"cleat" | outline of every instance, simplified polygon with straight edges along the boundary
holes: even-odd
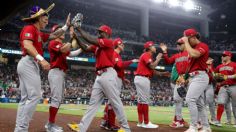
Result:
[[[144,122],[142,126],[144,128],[152,128],[150,129],[154,128],[158,128],[159,126],[151,123],[150,121],[148,124],[144,124]]]
[[[198,132],[198,129],[196,127],[190,126],[189,129],[188,129],[185,131],[183,132]]]
[[[71,129],[71,130],[76,132],[80,132],[79,124],[75,123],[70,123],[66,125]]]

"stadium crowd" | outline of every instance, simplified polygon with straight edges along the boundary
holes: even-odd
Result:
[[[67,73],[65,84],[64,97],[64,103],[67,103],[66,100],[74,100],[74,101],[70,103],[83,103],[86,102],[87,104],[91,94],[91,89],[95,79],[95,74],[94,70],[90,69],[81,69],[75,70],[69,69]],[[8,65],[1,63],[0,64],[0,94],[2,97],[6,97],[11,98],[20,99],[19,81],[18,77],[16,73],[16,65]],[[155,105],[162,105],[169,106],[173,104],[172,101],[172,90],[170,86],[170,83],[169,78],[159,78],[155,77],[151,88],[152,92],[151,96],[152,104]],[[122,89],[121,97],[125,105],[133,105],[135,102],[137,98],[136,97],[136,92],[133,80],[134,76],[131,74],[126,77],[132,82],[128,85],[124,85],[126,86]],[[41,75],[42,95],[42,99],[50,98],[50,90],[49,83],[47,77],[47,72],[42,72]]]

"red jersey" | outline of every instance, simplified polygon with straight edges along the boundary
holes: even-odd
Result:
[[[204,43],[202,42],[198,44],[194,47],[193,47],[194,49],[199,51],[201,55],[199,58],[191,58],[190,61],[190,67],[191,65],[189,72],[190,73],[196,71],[206,71],[207,67],[206,61],[208,60],[209,53],[209,49],[207,45]]]
[[[42,44],[48,40],[49,36],[49,34],[43,33],[38,30],[34,25],[28,25],[24,27],[21,32],[20,36],[20,40],[21,48],[23,53],[22,55],[24,56],[28,54],[25,48],[24,49],[23,40],[29,40],[33,41],[33,45],[39,54],[43,56],[43,48]]]
[[[171,64],[175,63],[177,72],[179,73],[177,74],[185,74],[187,69],[189,65],[189,55],[187,51],[185,51],[172,55],[169,59],[168,54],[164,54],[164,57],[163,55],[165,63],[170,64]]]
[[[50,56],[50,64],[51,68],[50,66],[51,69],[56,68],[58,68],[64,71],[65,71],[69,68],[68,67],[66,60],[66,57],[71,53],[69,52],[65,53],[61,53],[60,50],[60,49],[63,45],[62,43],[54,40],[53,40],[49,42],[48,49]]]
[[[122,61],[122,59],[120,55],[121,54],[118,54],[115,50],[114,55],[115,64],[114,68],[117,72],[119,78],[121,78],[123,80],[125,77],[124,69],[127,68],[131,63],[132,65],[132,61]]]
[[[151,62],[152,63],[153,62],[152,55],[148,52],[143,53],[141,56],[140,55],[138,66],[135,74],[138,75],[152,77],[154,72],[153,69],[152,70],[149,66]]]
[[[227,64],[220,64],[220,65],[216,67],[215,72],[220,73],[224,75],[232,75],[236,74],[236,64],[235,62],[231,62]],[[228,79],[223,82],[223,83],[228,85],[232,85],[236,84],[236,79]]]
[[[91,46],[91,52],[95,52],[96,64],[95,63],[96,70],[98,70],[108,67],[114,67],[114,60],[113,56],[114,54],[114,50],[113,41],[110,39],[102,38],[104,39],[98,39],[99,45],[100,46],[94,46],[96,45]]]

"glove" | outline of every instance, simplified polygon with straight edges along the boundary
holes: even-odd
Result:
[[[177,89],[177,92],[181,98],[182,98],[186,97],[187,91],[185,87],[180,85]]]
[[[185,80],[184,75],[180,75],[176,81],[176,84],[179,85],[187,85],[187,81]]]
[[[216,73],[215,72],[214,77],[216,81],[217,82],[221,82],[225,80],[227,80],[227,75],[224,75],[220,73]]]
[[[72,22],[71,22],[74,28],[80,28],[82,25],[83,18],[83,14],[79,13],[77,13],[72,20]]]

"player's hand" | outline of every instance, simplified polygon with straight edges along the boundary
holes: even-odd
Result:
[[[185,36],[181,38],[185,44],[188,43],[189,43],[188,37]]]
[[[157,57],[156,55],[156,60],[159,61],[160,61],[163,55],[162,53],[158,53]]]
[[[46,71],[50,70],[50,64],[45,60],[43,60],[38,63],[42,66],[43,70],[48,70]]]
[[[162,49],[163,53],[167,53],[167,48],[166,44],[162,43],[161,42],[159,47]]]
[[[209,58],[206,63],[210,65],[213,64],[214,59],[210,58]]]
[[[134,59],[133,58],[132,63],[138,63],[139,61],[139,59]]]
[[[69,13],[67,17],[66,24],[69,28],[71,25],[70,19],[71,13]]]

